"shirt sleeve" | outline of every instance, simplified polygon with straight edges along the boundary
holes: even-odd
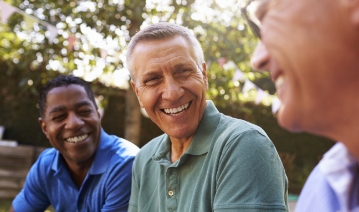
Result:
[[[106,200],[104,205],[101,211],[104,212],[128,212],[128,205],[130,197],[131,191],[131,177],[132,167],[134,159],[133,155],[120,164],[113,164],[114,169],[112,172],[108,182],[108,191]]]
[[[288,211],[287,202],[287,180],[283,166],[275,148],[273,144],[266,136],[255,130],[250,130],[233,137],[224,148],[220,158],[216,181],[217,183],[213,206],[215,212],[243,211],[248,212],[257,211]]]
[[[39,158],[31,168],[27,175],[25,183],[23,188],[19,194],[15,198],[12,203],[14,210],[18,212],[29,212],[44,211],[50,204],[49,200],[44,189],[44,185],[40,184],[45,181],[43,181],[42,177],[44,173],[41,169],[41,155]]]
[[[129,203],[129,207],[128,212],[136,212],[138,211],[137,204],[138,200],[139,186],[137,182],[135,172],[136,164],[136,160],[135,160],[133,169],[132,170],[132,180],[131,191],[131,195]]]

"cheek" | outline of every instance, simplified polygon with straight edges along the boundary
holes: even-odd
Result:
[[[138,99],[140,103],[141,107],[146,108],[152,107],[155,104],[156,100],[158,97],[155,92],[148,89],[146,90],[142,90],[139,92]]]

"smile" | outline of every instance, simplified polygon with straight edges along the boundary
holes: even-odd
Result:
[[[87,137],[88,139],[89,134],[83,134],[83,135],[72,137],[65,139],[66,142],[73,143],[78,143],[85,140]]]
[[[274,82],[275,84],[276,89],[278,90],[280,88],[284,81],[284,76],[283,75],[279,75]]]
[[[183,105],[175,108],[162,109],[165,113],[171,115],[176,116],[182,113],[187,110],[190,104],[191,103],[187,103]]]

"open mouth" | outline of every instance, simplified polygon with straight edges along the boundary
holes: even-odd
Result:
[[[83,135],[72,137],[65,139],[63,139],[67,142],[72,143],[78,143],[83,141],[89,137],[89,134],[83,134]]]
[[[276,77],[275,81],[274,81],[276,89],[278,90],[282,85],[284,81],[284,79],[285,79],[283,75],[278,75],[280,76]]]
[[[161,109],[163,112],[169,115],[173,116],[177,116],[186,111],[190,106],[192,102],[192,101],[190,102],[185,104],[178,107],[174,108]]]

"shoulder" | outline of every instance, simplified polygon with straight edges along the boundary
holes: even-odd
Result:
[[[39,156],[36,161],[34,165],[40,166],[44,168],[49,167],[51,167],[56,155],[58,151],[56,149],[52,148],[47,148],[49,149],[45,149]]]
[[[99,149],[101,152],[102,150],[106,153],[118,158],[132,158],[136,156],[139,150],[139,149],[136,145],[129,141],[123,138],[113,135],[107,135],[102,138],[101,143]]]
[[[216,130],[215,137],[217,137],[216,142],[223,142],[223,145],[233,145],[233,143],[241,143],[241,145],[247,145],[251,146],[262,145],[268,145],[274,147],[273,143],[262,128],[256,125],[246,121],[221,114],[220,121]]]
[[[141,152],[147,152],[147,153],[151,152],[155,153],[158,148],[159,148],[162,143],[166,138],[167,135],[165,134],[163,134],[151,140],[141,148],[140,153],[144,154]]]
[[[221,117],[219,125],[221,125],[218,127],[225,127],[226,129],[235,133],[238,134],[244,133],[250,131],[255,131],[265,136],[267,136],[267,135],[264,130],[260,127],[247,121],[240,119],[235,118],[222,114],[221,113]]]
[[[27,175],[26,180],[26,184],[30,185],[39,184],[43,185],[43,184],[48,182],[47,178],[53,175],[52,169],[54,164],[55,166],[58,165],[55,161],[56,160],[56,156],[59,152],[57,150],[53,148],[49,148],[49,149],[44,150],[39,156],[35,162],[31,167]]]
[[[163,134],[153,139],[143,146],[136,157],[135,162],[136,163],[144,164],[148,162],[145,161],[148,161],[152,159],[152,158],[161,147],[165,141],[167,136],[166,134]]]

